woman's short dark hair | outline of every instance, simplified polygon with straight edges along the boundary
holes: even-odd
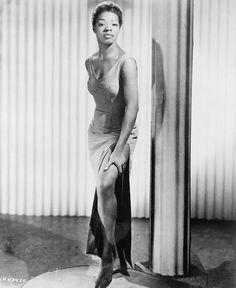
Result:
[[[96,6],[93,12],[92,17],[92,24],[93,28],[95,27],[97,20],[100,14],[104,12],[111,12],[115,13],[118,17],[119,25],[121,27],[123,22],[122,21],[122,11],[120,7],[115,3],[110,1],[104,1]]]

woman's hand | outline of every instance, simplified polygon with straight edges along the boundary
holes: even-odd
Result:
[[[114,151],[112,153],[107,164],[104,169],[104,171],[108,170],[111,165],[114,164],[117,168],[120,174],[122,174],[124,171],[126,167],[126,160],[124,148],[118,148],[116,147]]]

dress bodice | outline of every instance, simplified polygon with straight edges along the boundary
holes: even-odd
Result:
[[[88,71],[89,75],[88,84],[88,88],[89,92],[93,95],[95,101],[96,107],[94,114],[93,120],[91,124],[92,128],[98,132],[107,133],[120,130],[125,109],[125,105],[123,84],[120,76],[120,72],[123,64],[125,60],[130,56],[126,53],[120,57],[105,75],[101,78],[97,79],[93,66],[92,57],[89,58],[89,67]]]

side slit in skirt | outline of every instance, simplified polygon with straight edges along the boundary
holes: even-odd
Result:
[[[118,176],[115,186],[115,194],[117,201],[117,214],[115,230],[115,240],[116,248],[114,251],[114,256],[119,258],[121,262],[127,261],[132,268],[131,253],[131,204],[130,197],[129,164],[130,160],[126,164],[126,169],[122,174]],[[86,253],[96,255],[101,258],[103,251],[103,226],[98,213],[97,206],[98,199],[97,195],[97,191],[95,190],[91,216],[89,225],[89,229],[87,241],[87,249]]]

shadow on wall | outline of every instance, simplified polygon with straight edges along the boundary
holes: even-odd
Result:
[[[152,113],[152,138],[159,134],[163,123],[165,107],[165,100],[166,96],[165,89],[164,68],[163,67],[163,54],[160,46],[153,38],[152,40],[152,108],[153,106]]]

